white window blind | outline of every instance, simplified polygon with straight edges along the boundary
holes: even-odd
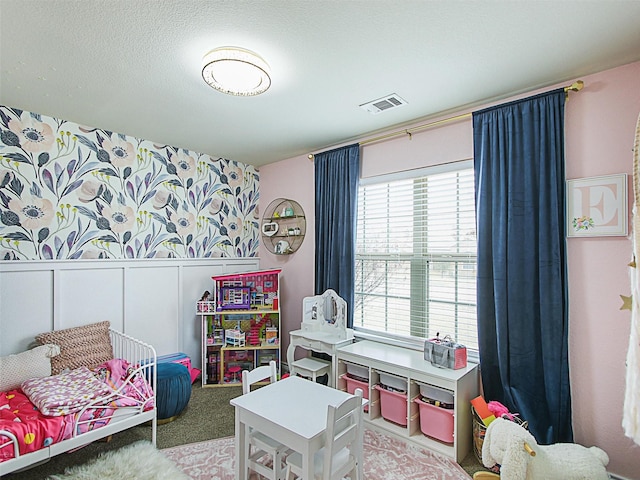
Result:
[[[472,350],[477,350],[476,303],[476,229],[474,199],[474,177],[471,162],[465,162],[462,169],[451,171],[422,171],[416,177],[361,184],[358,197],[358,212],[354,325],[358,331],[393,337],[421,339],[449,335]]]

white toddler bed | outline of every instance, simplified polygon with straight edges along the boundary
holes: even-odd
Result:
[[[0,366],[1,385],[7,385],[6,378],[9,371],[28,370],[27,377],[34,376],[38,378],[21,381],[20,387],[0,393],[0,476],[47,460],[52,457],[151,420],[152,430],[152,444],[156,443],[157,422],[155,400],[156,372],[156,352],[152,346],[109,328],[109,321],[97,324],[52,332],[35,338],[41,343],[46,342],[48,348],[59,343],[60,355],[51,359],[51,376],[47,376],[19,358],[20,354],[2,358],[3,362]],[[74,399],[64,398],[65,384],[93,383],[94,395],[86,395],[87,400],[83,401],[83,394],[76,394]],[[103,345],[87,342],[87,338],[97,331],[102,331]],[[46,390],[53,381],[59,390],[52,392]],[[64,414],[69,409],[72,413]]]

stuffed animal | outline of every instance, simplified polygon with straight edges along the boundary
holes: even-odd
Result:
[[[587,448],[581,445],[570,443],[559,443],[546,446],[539,446],[534,438],[527,430],[516,423],[498,417],[487,428],[482,448],[482,461],[485,466],[490,467],[496,464],[501,464],[500,475],[501,480],[606,480],[610,478],[605,468],[609,461],[608,455],[598,447]]]

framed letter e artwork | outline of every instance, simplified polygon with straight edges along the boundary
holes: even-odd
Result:
[[[567,237],[618,236],[627,236],[627,174],[622,174],[567,180]]]

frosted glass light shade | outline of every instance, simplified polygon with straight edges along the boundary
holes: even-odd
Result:
[[[268,64],[258,55],[248,50],[237,47],[221,47],[212,50],[204,56],[203,61],[202,77],[211,87],[224,93],[239,96],[249,96],[261,94],[269,88],[271,83]]]

